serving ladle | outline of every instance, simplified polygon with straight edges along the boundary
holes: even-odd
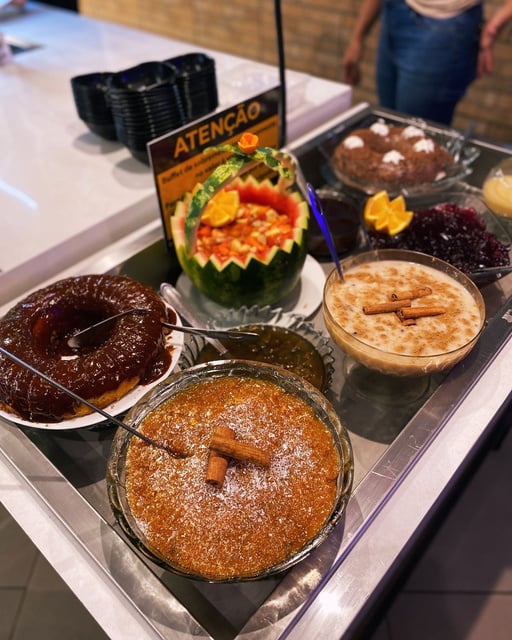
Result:
[[[342,283],[344,279],[342,268],[337,253],[330,228],[327,219],[324,214],[322,205],[320,199],[313,186],[309,183],[306,184],[309,203],[317,222],[317,223],[323,234],[330,253],[338,274],[339,279]]]
[[[132,308],[111,316],[75,333],[67,339],[67,344],[70,348],[75,349],[91,344],[99,335],[103,335],[106,328],[113,324],[119,319],[127,315],[136,314],[144,315],[150,312],[146,309],[140,308]],[[176,331],[218,339],[224,339],[233,341],[254,340],[259,338],[258,334],[253,332],[234,330],[235,329],[223,330],[211,329],[185,326],[172,324],[161,320],[161,324],[166,327]]]
[[[101,415],[118,426],[128,431],[148,444],[165,451],[174,458],[185,458],[186,454],[177,452],[168,446],[149,437],[143,433],[97,406],[74,392],[38,369],[4,348],[0,346],[0,354],[1,354],[17,364],[27,369],[43,379],[51,385],[68,395],[78,402],[83,404],[93,411]]]

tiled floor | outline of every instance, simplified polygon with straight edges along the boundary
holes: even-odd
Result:
[[[107,637],[98,625],[2,506],[0,504],[0,640],[102,640]]]
[[[437,533],[388,611],[383,621],[371,640],[510,640],[512,636],[512,434],[510,431],[499,449],[491,451]],[[2,507],[0,505],[0,640],[103,640],[106,636]]]
[[[445,520],[392,604],[385,618],[372,640],[510,640],[512,636],[512,433],[510,430],[499,448],[490,452]]]

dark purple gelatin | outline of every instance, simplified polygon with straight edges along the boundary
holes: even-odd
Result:
[[[509,265],[510,261],[509,254],[509,245],[503,243],[493,234],[487,231],[484,221],[479,217],[475,209],[471,207],[463,207],[450,203],[444,203],[428,209],[415,211],[411,224],[402,232],[393,236],[372,231],[368,231],[369,242],[372,249],[383,249],[388,248],[413,250],[432,255],[449,263],[466,273],[470,273],[480,268]]]

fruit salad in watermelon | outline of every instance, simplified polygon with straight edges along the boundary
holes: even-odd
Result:
[[[293,160],[284,153],[265,147],[257,147],[257,137],[246,133],[237,145],[225,145],[213,148],[232,152],[226,163],[221,165],[202,183],[178,202],[171,220],[172,235],[178,259],[183,270],[198,289],[212,300],[227,307],[238,308],[242,306],[275,304],[294,289],[299,280],[307,251],[307,233],[309,221],[309,208],[299,191],[294,188]],[[254,176],[242,177],[238,174],[248,167],[262,162],[280,175],[276,185],[268,179],[259,182]]]

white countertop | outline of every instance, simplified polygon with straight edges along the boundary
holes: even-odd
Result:
[[[132,157],[123,144],[103,140],[89,131],[76,113],[70,83],[71,76],[101,71],[118,71],[149,60],[160,60],[198,50],[207,52],[215,59],[219,94],[219,110],[278,84],[278,72],[275,68],[120,26],[83,17],[73,12],[55,9],[35,3],[28,3],[26,11],[0,13],[0,31],[13,40],[32,42],[40,47],[12,56],[12,61],[0,68],[0,137],[2,144],[0,155],[0,306],[80,260],[160,216],[151,169]],[[288,72],[287,130],[289,142],[350,107],[351,91],[346,85],[318,79],[295,72]]]

